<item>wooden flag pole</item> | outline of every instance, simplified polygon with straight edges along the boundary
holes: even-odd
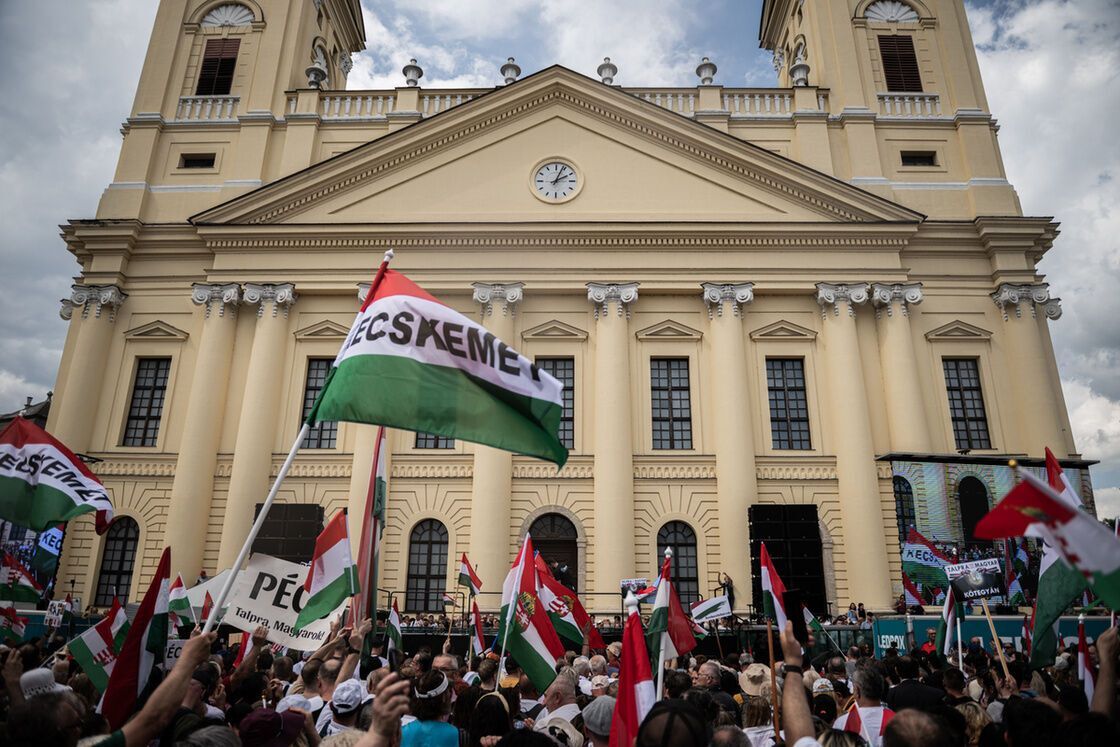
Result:
[[[773,630],[771,618],[767,617],[767,635],[769,658],[771,689],[771,701],[773,713],[773,723],[776,743],[781,743],[780,709],[777,694],[777,685],[775,663],[775,657],[773,643]]]
[[[993,619],[986,599],[982,598],[981,601],[982,607],[988,622],[990,629],[994,646],[998,655],[1006,679],[1010,680],[1011,677],[1008,666],[1003,653],[1001,644],[995,628]]]

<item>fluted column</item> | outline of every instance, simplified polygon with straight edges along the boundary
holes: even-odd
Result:
[[[97,415],[108,355],[112,340],[116,312],[128,296],[116,285],[76,285],[72,286],[72,295],[61,302],[60,317],[78,325],[65,381],[61,383],[54,407],[57,415],[51,424],[52,434],[75,452],[89,451],[91,432]],[[78,312],[78,319],[73,319],[74,312]]]
[[[702,288],[710,319],[710,347],[715,423],[715,444],[721,563],[720,569],[732,578],[738,609],[745,609],[752,599],[748,509],[757,498],[757,480],[755,464],[755,448],[747,385],[746,354],[742,322],[743,306],[753,301],[753,284],[735,284],[703,283]]]
[[[512,452],[475,444],[471,510],[470,561],[475,565],[483,584],[482,606],[488,609],[499,609],[503,581],[511,562],[510,506],[512,489]],[[473,300],[481,305],[481,323],[506,344],[514,345],[514,316],[516,307],[523,297],[523,283],[473,283]]]
[[[172,575],[182,573],[185,579],[193,580],[201,569],[213,490],[213,483],[227,393],[238,306],[242,297],[239,284],[193,284],[191,298],[194,304],[203,307],[204,316],[173,483],[167,522],[175,530],[167,536],[174,538],[172,557]]]
[[[590,562],[594,570],[595,592],[618,594],[620,579],[634,577],[635,565],[633,538],[634,533],[633,446],[631,428],[631,393],[629,307],[638,298],[638,283],[588,283],[588,297],[595,307],[596,326],[594,348],[594,450],[594,501],[595,537]]]
[[[1060,415],[1056,394],[1057,382],[1052,379],[1049,348],[1045,343],[1040,325],[1046,323],[1038,318],[1040,308],[1045,319],[1057,320],[1061,315],[1060,299],[1051,297],[1047,283],[1015,284],[1004,283],[991,295],[1004,319],[1004,346],[1019,425],[1007,450],[1021,451],[1035,457],[1043,455],[1045,446],[1049,446],[1057,452],[1066,451],[1069,435]]]
[[[283,408],[280,397],[289,331],[288,310],[296,300],[295,287],[291,284],[250,284],[244,286],[244,304],[257,307],[257,322],[251,349],[235,444],[235,450],[223,524],[218,570],[231,567],[253,522],[255,505],[265,500],[270,483],[273,448],[275,444],[278,415]]]
[[[886,540],[866,389],[859,347],[855,316],[857,307],[868,301],[868,285],[864,283],[841,285],[818,283],[817,300],[822,305],[824,350],[826,364],[823,370],[830,392],[831,439],[835,450],[846,562],[848,598],[838,600],[841,605],[860,600],[873,609],[889,608],[893,595],[887,563]]]
[[[923,454],[932,452],[930,436],[911,329],[909,307],[921,303],[923,297],[921,283],[895,284],[872,284],[871,294],[876,310],[879,338],[879,351],[890,437],[890,451]]]

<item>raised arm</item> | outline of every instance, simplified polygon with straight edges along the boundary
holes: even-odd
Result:
[[[1115,706],[1116,698],[1117,659],[1120,651],[1120,628],[1110,626],[1096,641],[1099,660],[1099,670],[1090,710],[1112,717]]]
[[[158,737],[159,733],[170,723],[185,696],[195,669],[208,658],[217,633],[195,635],[184,644],[180,658],[149,698],[143,709],[121,728],[127,747],[142,747]]]
[[[801,646],[794,636],[792,623],[787,621],[785,628],[781,633],[781,642],[786,670],[784,684],[782,691],[782,719],[786,744],[795,745],[802,738],[816,738],[808,701],[805,694],[801,670],[803,659]]]

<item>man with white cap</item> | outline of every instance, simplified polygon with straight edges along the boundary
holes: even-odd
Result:
[[[361,706],[371,698],[366,691],[364,685],[361,681],[349,679],[336,686],[330,703],[324,708],[316,725],[317,731],[322,738],[340,733],[356,727],[358,716]]]

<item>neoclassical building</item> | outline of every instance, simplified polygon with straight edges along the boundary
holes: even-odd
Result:
[[[693,88],[627,88],[625,60],[603,61],[596,80],[557,66],[524,77],[511,58],[494,89],[425,89],[421,61],[408,64],[396,90],[346,90],[351,55],[365,47],[358,0],[161,0],[115,175],[92,218],[70,220],[61,233],[80,270],[61,312],[70,324],[48,428],[73,449],[94,458],[120,517],[103,537],[84,518],[67,526],[58,582],[94,604],[141,595],[165,543],[184,578],[228,569],[387,249],[395,249],[394,267],[531,357],[566,384],[563,432],[572,456],[559,472],[548,463],[424,434],[391,432],[388,525],[380,585],[407,613],[435,609],[466,551],[484,581],[483,608],[493,609],[519,538],[531,528],[545,557],[560,559],[593,611],[617,612],[620,580],[654,576],[664,547],[675,547],[677,580],[686,599],[712,594],[723,572],[735,579],[737,609],[750,606],[759,541],[765,540],[787,582],[817,607],[854,601],[885,608],[901,590],[899,533],[911,524],[938,541],[969,544],[976,521],[1009,487],[1007,454],[1036,466],[1049,445],[1091,502],[1087,465],[1075,451],[1050,340],[1060,303],[1035,267],[1058,233],[1051,218],[1024,216],[1006,176],[961,0],[766,0],[758,42],[774,54],[776,88],[723,87],[713,61],[701,60]],[[256,549],[304,561],[324,520],[343,506],[359,516],[368,485],[374,428],[324,423],[301,451]]]

